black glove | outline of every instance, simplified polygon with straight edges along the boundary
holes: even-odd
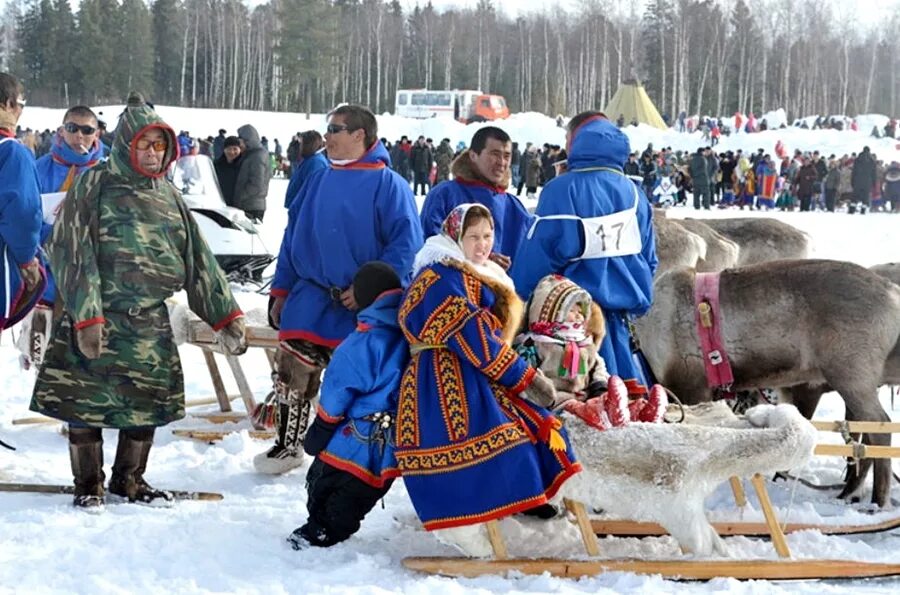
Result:
[[[338,423],[331,423],[324,420],[317,415],[307,432],[303,442],[304,451],[311,456],[317,456],[320,452],[326,448],[338,426]]]
[[[597,380],[590,383],[587,389],[587,397],[590,398],[598,397],[607,392],[608,388],[607,380]]]

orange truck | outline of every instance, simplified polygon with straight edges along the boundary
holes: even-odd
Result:
[[[414,118],[453,118],[464,123],[491,121],[508,117],[510,113],[504,97],[499,95],[486,94],[479,90],[450,90],[402,89],[397,91],[395,103],[395,115]]]

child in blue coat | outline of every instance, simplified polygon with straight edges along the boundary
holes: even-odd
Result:
[[[294,531],[288,540],[296,550],[309,546],[328,547],[345,540],[358,531],[363,518],[387,492],[398,473],[394,450],[394,421],[396,414],[400,381],[409,359],[409,347],[398,324],[398,308],[402,297],[401,282],[396,272],[386,263],[374,261],[362,266],[353,278],[354,297],[360,309],[357,319],[357,328],[337,347],[325,372],[317,414],[304,440],[304,450],[315,458],[307,473],[308,509],[309,517],[306,523]]]

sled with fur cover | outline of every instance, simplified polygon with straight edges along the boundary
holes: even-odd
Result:
[[[564,494],[572,501],[587,502],[622,517],[654,521],[673,535],[684,550],[696,554],[692,559],[508,559],[496,523],[487,529],[490,542],[488,552],[474,540],[455,544],[472,555],[487,556],[492,549],[495,558],[407,558],[402,563],[409,569],[446,576],[469,577],[513,571],[525,574],[549,573],[561,577],[589,576],[615,571],[658,574],[673,580],[708,580],[719,577],[768,580],[884,577],[900,575],[900,564],[878,564],[848,560],[789,559],[791,554],[771,506],[762,476],[780,468],[801,467],[813,454],[816,431],[792,406],[763,406],[749,410],[743,427],[705,427],[689,424],[637,424],[603,432],[593,431],[577,418],[568,415],[564,421],[586,471],[563,485]],[[734,474],[753,477],[753,484],[767,520],[766,526],[780,559],[739,560],[707,559],[714,555],[727,555],[726,545],[705,516],[703,502],[710,491]],[[575,508],[567,503],[577,518],[589,557],[599,554],[593,528],[582,507]]]

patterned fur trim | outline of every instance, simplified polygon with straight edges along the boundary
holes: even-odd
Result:
[[[474,277],[491,289],[495,296],[495,302],[491,309],[492,314],[497,317],[502,326],[502,340],[511,345],[514,338],[520,332],[524,311],[524,304],[514,290],[494,278],[482,274],[469,264],[453,260],[448,260],[444,264]]]

